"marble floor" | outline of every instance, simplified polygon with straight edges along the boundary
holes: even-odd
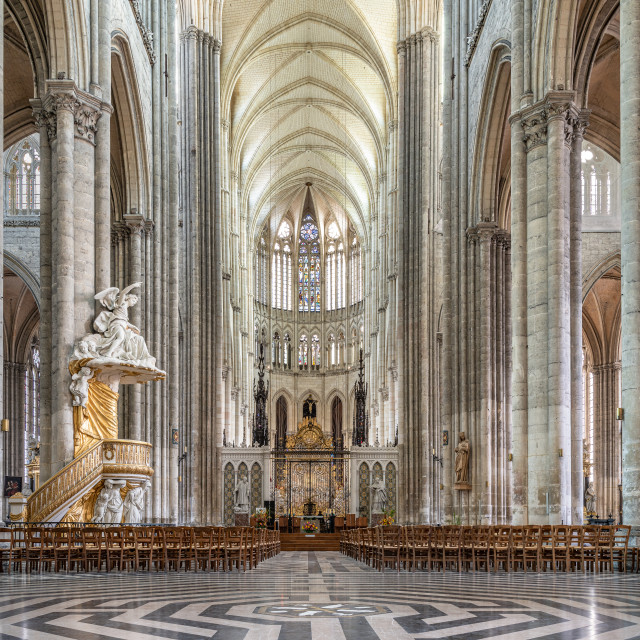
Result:
[[[107,639],[144,640],[159,638],[194,640],[213,637],[217,640],[400,640],[437,638],[521,640],[540,638],[575,640],[583,638],[614,640],[640,638],[640,575],[600,575],[445,573],[379,573],[336,552],[284,552],[248,573],[164,573],[0,575],[0,638],[103,640]]]

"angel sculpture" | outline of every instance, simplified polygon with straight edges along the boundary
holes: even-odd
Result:
[[[138,303],[138,295],[129,292],[143,283],[139,282],[127,287],[121,291],[115,287],[108,288],[94,296],[107,309],[100,313],[94,321],[94,329],[99,333],[86,336],[77,344],[74,355],[79,359],[90,357],[101,357],[127,361],[144,367],[155,368],[155,358],[150,355],[145,340],[140,334],[139,328],[129,322],[128,309]]]

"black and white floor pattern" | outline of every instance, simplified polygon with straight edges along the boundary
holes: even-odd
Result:
[[[76,639],[81,640],[148,640],[158,638],[189,640],[212,638],[216,640],[406,640],[434,638],[524,640],[539,638],[558,640],[600,639],[607,640],[640,639],[640,575],[602,575],[445,573],[379,573],[336,552],[284,552],[248,573],[148,573],[0,575],[0,638],[36,640]]]

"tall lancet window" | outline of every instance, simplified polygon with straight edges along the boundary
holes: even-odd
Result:
[[[278,232],[276,241],[273,248],[272,261],[271,284],[271,304],[274,309],[291,310],[292,267],[291,248],[291,228],[288,222],[283,221]]]
[[[299,312],[305,312],[321,311],[320,279],[321,278],[319,236],[318,228],[310,214],[303,217],[299,241],[299,265],[298,284]]]
[[[362,267],[361,250],[360,245],[355,235],[352,240],[350,251],[350,267],[351,295],[350,304],[355,304],[363,300]]]
[[[268,250],[266,241],[264,237],[262,237],[259,242],[256,255],[255,268],[256,296],[257,302],[266,306],[268,302],[267,292],[268,290]]]
[[[308,353],[309,349],[308,340],[306,335],[301,335],[299,343],[299,368],[304,369],[308,368]]]
[[[345,307],[345,263],[344,246],[340,239],[341,234],[337,223],[334,221],[329,224],[327,231],[326,267],[325,271],[326,289],[326,308],[330,311],[340,309]]]
[[[319,337],[317,334],[313,334],[311,342],[311,362],[312,368],[319,369],[320,365],[320,344]]]
[[[9,149],[4,155],[5,177],[5,215],[40,215],[40,162],[38,136],[30,135]]]

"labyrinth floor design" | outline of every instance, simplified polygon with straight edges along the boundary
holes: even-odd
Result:
[[[433,573],[377,572],[335,552],[284,552],[248,573],[89,574],[0,575],[0,638],[103,640],[107,639],[148,640],[152,638],[236,640],[399,640],[436,638],[522,640],[545,638],[563,640],[594,638],[610,640],[640,639],[640,575],[593,575]]]

